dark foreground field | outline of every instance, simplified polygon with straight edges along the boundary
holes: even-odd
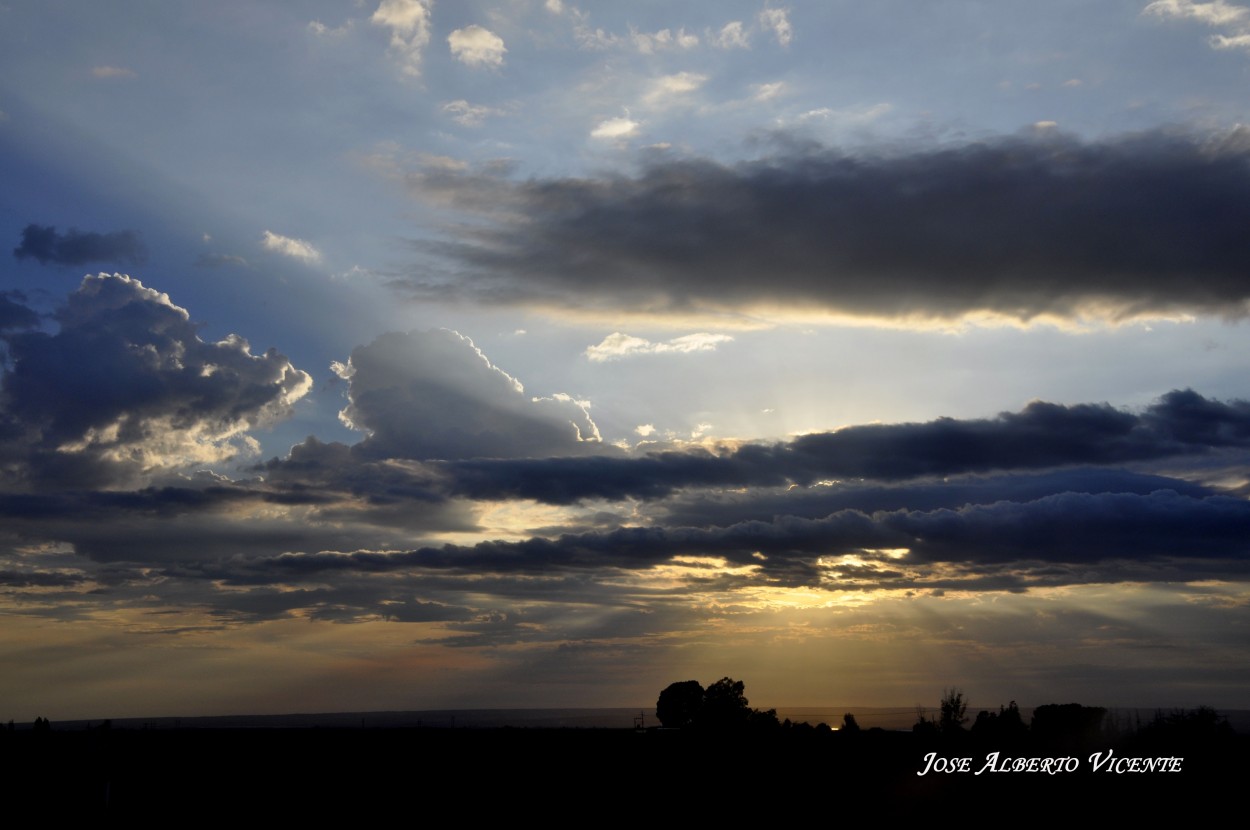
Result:
[[[1099,746],[983,746],[965,739],[936,742],[907,733],[872,730],[855,734],[817,731],[723,734],[660,730],[530,729],[449,729],[112,730],[7,733],[1,742],[7,803],[42,815],[97,813],[168,820],[210,816],[384,818],[423,821],[437,814],[455,820],[535,816],[549,819],[651,821],[659,818],[762,820],[813,814],[834,821],[885,815],[979,815],[1010,820],[1024,816],[1159,816],[1166,813],[1204,815],[1223,803],[1240,801],[1248,770],[1245,736],[1136,738]],[[1078,758],[1080,770],[1058,774],[1007,772],[974,774],[996,750],[1004,757]],[[1183,757],[1180,772],[1092,772],[1088,755],[1110,749],[1119,757]],[[919,775],[930,751],[938,758],[970,758],[971,772]]]

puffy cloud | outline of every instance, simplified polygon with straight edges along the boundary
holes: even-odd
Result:
[[[682,336],[660,343],[650,341],[615,331],[598,344],[587,348],[585,353],[592,362],[604,362],[642,354],[688,353],[702,351],[714,351],[720,344],[734,340],[731,336],[722,334],[696,333]]]
[[[778,43],[783,46],[788,46],[792,39],[792,30],[788,15],[788,9],[778,8],[767,8],[759,13],[759,22],[764,29],[772,32]]]
[[[713,44],[721,48],[749,48],[749,36],[742,21],[731,21],[723,26],[712,39]]]
[[[603,120],[591,133],[592,138],[611,139],[616,139],[628,137],[637,133],[641,125],[627,116]]]
[[[265,249],[289,257],[309,263],[314,263],[321,260],[321,252],[310,243],[300,239],[289,237],[266,230],[262,236],[261,243]]]
[[[481,26],[475,24],[464,28],[455,30],[447,38],[452,55],[468,66],[502,66],[506,49],[502,38]]]
[[[336,366],[339,374],[350,381],[349,404],[340,414],[345,424],[369,433],[356,449],[365,458],[448,459],[484,457],[509,458],[571,454],[599,446],[597,430],[585,404],[564,394],[542,399],[527,397],[520,382],[492,364],[470,339],[450,330],[387,334],[353,351],[348,363]]]
[[[430,4],[422,0],[383,0],[370,18],[372,24],[389,28],[391,32],[390,49],[398,56],[405,74],[412,76],[420,75],[423,51],[430,41]]]
[[[311,389],[311,379],[275,350],[253,356],[246,341],[233,335],[213,344],[199,339],[186,311],[161,294],[124,275],[85,277],[54,317],[60,328],[55,334],[33,331],[6,335],[11,366],[4,373],[0,410],[0,448],[12,486],[104,485],[186,465],[218,462],[254,448],[246,431],[287,416],[293,403]]]
[[[1250,147],[1241,127],[1229,134],[1205,138],[1160,131],[1088,143],[1050,129],[959,146],[904,153],[850,155],[833,150],[803,149],[771,160],[728,165],[702,160],[660,161],[636,176],[508,182],[471,174],[446,182],[440,197],[470,196],[490,185],[492,199],[461,203],[493,220],[440,247],[439,252],[456,260],[462,276],[454,290],[480,299],[669,313],[760,308],[820,309],[869,317],[948,320],[986,313],[1028,322],[1039,317],[1125,319],[1136,316],[1205,313],[1240,318],[1250,310],[1249,255],[1240,230],[1250,225]],[[591,135],[607,139],[632,135],[640,124],[626,117],[604,121]]]
[[[690,49],[699,46],[699,39],[697,35],[687,33],[684,29],[680,29],[675,32],[667,28],[651,33],[639,32],[631,27],[630,38],[640,53],[647,54],[672,49]]]
[[[16,259],[34,258],[41,264],[55,264],[76,266],[101,261],[136,264],[146,262],[147,252],[136,230],[128,230],[103,233],[83,232],[71,228],[64,234],[57,233],[55,227],[30,224],[23,229],[21,244],[12,251]]]
[[[1164,18],[1192,19],[1231,33],[1213,35],[1209,41],[1214,49],[1241,49],[1250,48],[1250,8],[1229,4],[1221,0],[1210,2],[1193,2],[1189,0],[1158,0],[1149,4],[1142,13]]]

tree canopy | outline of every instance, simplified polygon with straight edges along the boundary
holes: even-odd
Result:
[[[665,728],[682,728],[691,725],[698,717],[703,705],[705,690],[696,680],[673,682],[661,692],[656,705],[656,716]]]
[[[764,728],[780,726],[774,710],[763,711],[751,708],[745,694],[745,683],[724,677],[704,689],[697,681],[691,680],[672,683],[662,691],[657,702],[656,715],[664,727],[691,727],[714,730],[725,730],[747,728]]]

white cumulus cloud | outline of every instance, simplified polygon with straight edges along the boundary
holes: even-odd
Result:
[[[1250,49],[1250,8],[1230,4],[1221,0],[1209,2],[1193,2],[1189,0],[1157,0],[1145,7],[1142,13],[1164,18],[1191,19],[1224,31],[1209,38],[1210,47],[1217,49]]]
[[[452,32],[448,37],[448,41],[452,55],[468,66],[502,66],[506,49],[502,38],[485,28],[475,24]]]
[[[303,240],[278,234],[265,229],[261,240],[263,247],[267,250],[310,263],[319,261],[321,257],[320,251],[311,244]]]
[[[623,138],[635,134],[641,125],[627,116],[603,120],[591,133],[592,138],[610,139]]]
[[[727,49],[732,48],[749,48],[749,37],[742,21],[731,21],[723,26],[716,35],[712,38],[712,42],[718,47]]]

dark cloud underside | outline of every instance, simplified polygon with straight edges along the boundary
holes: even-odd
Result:
[[[79,231],[73,228],[62,234],[57,232],[54,226],[44,226],[29,224],[23,229],[21,243],[12,253],[18,259],[33,258],[41,264],[52,264],[76,266],[94,262],[139,265],[147,260],[147,252],[136,230],[127,230],[103,233]]]
[[[907,153],[852,155],[822,148],[733,167],[698,159],[653,164],[636,177],[540,180],[514,183],[488,176],[437,172],[412,176],[413,190],[492,217],[493,223],[460,231],[460,238],[435,249],[453,261],[459,283],[436,285],[417,277],[398,284],[419,294],[468,293],[483,301],[526,302],[666,312],[764,305],[824,309],[863,315],[950,318],[987,311],[1021,319],[1092,312],[1112,316],[1187,311],[1244,317],[1250,295],[1250,251],[1244,244],[1244,229],[1250,225],[1250,134],[1240,128],[1215,142],[1160,131],[1092,143],[1042,131],[1031,137],[998,138],[962,146]]]
[[[536,460],[490,460],[453,462],[446,465],[456,493],[476,498],[519,497],[560,504],[591,498],[661,498],[682,487],[776,486],[792,483],[804,485],[827,479],[859,478],[885,480],[1015,469],[1039,469],[1066,465],[1119,464],[1224,448],[1250,447],[1250,402],[1209,400],[1191,390],[1172,391],[1138,415],[1103,404],[1066,406],[1035,401],[1019,413],[1004,413],[993,419],[971,420],[940,419],[920,424],[868,425],[802,436],[782,445],[749,444],[719,455],[702,449],[652,453],[638,458],[555,458]]]

